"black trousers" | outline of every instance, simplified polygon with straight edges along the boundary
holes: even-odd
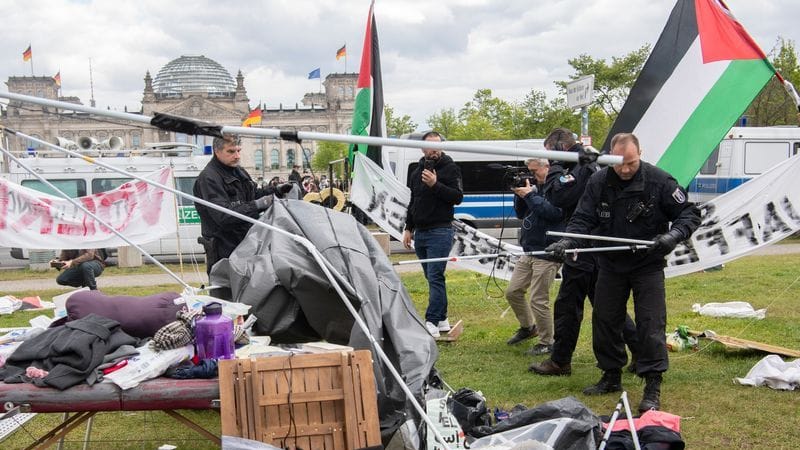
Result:
[[[666,313],[664,275],[663,270],[643,272],[617,273],[599,268],[593,315],[593,348],[600,370],[620,370],[627,362],[622,330],[626,315],[628,299],[632,291],[633,296],[636,330],[638,343],[636,371],[640,375],[651,372],[665,372],[668,368],[668,360],[665,335],[666,327]]]
[[[562,365],[570,363],[577,344],[584,313],[584,303],[586,296],[594,307],[595,289],[597,278],[597,271],[586,271],[564,264],[562,268],[562,281],[554,305],[554,342],[551,359],[558,364]],[[636,328],[632,319],[626,314],[623,329],[624,342],[627,343],[632,353],[636,354],[638,350]]]

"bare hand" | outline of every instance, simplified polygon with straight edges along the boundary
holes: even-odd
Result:
[[[411,240],[412,236],[410,231],[406,229],[403,233],[402,243],[406,249],[410,249],[411,247]]]
[[[424,169],[422,172],[422,182],[429,187],[433,187],[437,182],[437,178],[436,171],[432,170]]]
[[[73,260],[66,260],[68,261],[63,261],[63,265],[64,264],[62,268],[65,269],[69,268],[72,266]]]
[[[530,185],[530,180],[526,179],[525,180],[526,185],[522,187],[516,187],[512,189],[517,196],[523,198],[531,192],[537,193],[537,188]]]

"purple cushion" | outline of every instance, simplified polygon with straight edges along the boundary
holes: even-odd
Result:
[[[175,304],[174,299],[179,298],[180,294],[173,292],[164,292],[144,297],[128,296],[111,296],[95,290],[77,292],[69,297],[66,303],[67,321],[80,319],[92,313],[115,320],[121,324],[121,328],[129,335],[140,338],[153,337],[157,330],[168,323],[176,320],[176,313],[184,307],[184,303]]]

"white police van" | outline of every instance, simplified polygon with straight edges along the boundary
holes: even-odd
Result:
[[[77,151],[110,165],[138,174],[145,174],[167,167],[172,167],[176,189],[191,195],[196,178],[211,158],[195,145],[183,143],[146,144],[144,149],[124,150],[118,147],[110,148],[83,148]],[[73,157],[56,150],[41,150],[17,156],[27,168],[35,171],[59,189],[74,198],[111,190],[129,181],[128,177],[97,165],[90,164],[80,158]],[[200,259],[204,254],[203,247],[196,242],[200,232],[200,219],[192,201],[178,196],[178,227],[175,233],[142,245],[143,249],[154,256],[165,257],[179,256]],[[53,195],[59,195],[24,168],[15,162],[5,159],[2,165],[2,177],[20,185]],[[11,248],[11,256],[18,259],[28,259],[28,248]]]
[[[463,202],[455,207],[455,217],[475,228],[514,228],[519,226],[513,207],[513,193],[510,189],[509,178],[515,172],[496,168],[497,165],[518,167],[525,171],[524,161],[529,157],[521,155],[517,158],[505,155],[481,154],[446,150],[445,154],[449,155],[461,169],[464,195]],[[382,149],[395,175],[400,182],[408,186],[408,178],[416,168],[422,155],[422,150],[415,148],[411,148],[384,146]],[[496,147],[504,147],[533,150],[544,150],[543,139],[530,139],[524,140],[492,141],[463,141],[472,145],[486,144]],[[416,133],[407,137],[420,140],[421,134]]]
[[[800,147],[800,128],[792,126],[782,127],[733,127],[712,153],[688,188],[689,197],[692,201],[699,202],[707,201],[733,189],[788,158],[798,154]]]

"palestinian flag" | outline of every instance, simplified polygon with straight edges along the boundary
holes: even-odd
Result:
[[[367,22],[357,87],[358,91],[355,99],[351,134],[356,135],[380,137],[385,137],[385,119],[383,114],[384,108],[378,38],[375,20],[373,13],[374,0],[370,7]],[[363,144],[351,144],[349,151],[350,167],[353,167],[354,155],[356,151],[360,152],[382,167],[381,147]]]
[[[645,64],[609,134],[603,150],[608,151],[611,137],[618,132],[633,132],[639,138],[642,150],[642,158],[671,173],[682,186],[687,186],[697,173],[713,150],[770,79],[777,72],[761,50],[721,0],[678,0],[659,39]]]

